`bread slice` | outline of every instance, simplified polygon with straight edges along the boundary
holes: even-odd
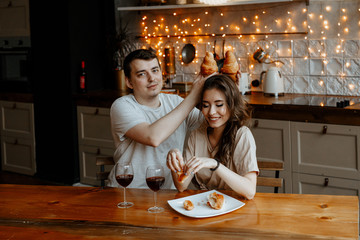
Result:
[[[208,195],[208,200],[207,204],[212,208],[218,210],[222,208],[224,204],[224,196],[215,192],[212,193]]]

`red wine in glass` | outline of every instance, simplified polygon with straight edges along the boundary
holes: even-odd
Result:
[[[152,213],[157,213],[162,212],[165,210],[161,207],[156,206],[157,202],[157,192],[158,192],[165,181],[164,168],[160,165],[152,165],[147,167],[146,172],[146,181],[148,186],[154,193],[154,198],[155,206],[148,209],[148,211]]]
[[[125,188],[132,182],[133,178],[134,175],[132,174],[123,174],[125,175],[120,175],[116,176],[116,180],[121,186]]]
[[[152,177],[146,178],[146,181],[148,186],[151,190],[155,192],[160,190],[161,186],[163,185],[165,181],[165,177],[158,176],[156,177]]]
[[[117,204],[118,208],[129,208],[133,206],[134,204],[131,202],[127,202],[126,199],[126,188],[132,181],[134,177],[134,172],[131,163],[127,164],[128,163],[122,164],[118,163],[115,167],[115,176],[116,180],[124,189],[124,201]]]

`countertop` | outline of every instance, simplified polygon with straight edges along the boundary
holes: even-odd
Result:
[[[332,124],[351,125],[355,125],[360,126],[360,96],[346,96],[293,94],[286,94],[277,98],[273,97],[264,96],[264,94],[259,92],[253,92],[248,95],[244,95],[244,97],[253,108],[253,117],[257,118],[278,120],[308,122]],[[128,93],[124,92],[113,90],[106,90],[102,91],[96,91],[85,94],[78,94],[74,95],[77,105],[110,108],[114,100]],[[336,102],[340,102],[346,100],[348,100],[351,105],[346,107],[336,107]],[[183,97],[186,97],[186,94],[179,94]]]

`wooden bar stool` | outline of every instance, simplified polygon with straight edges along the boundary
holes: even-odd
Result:
[[[97,180],[100,180],[101,182],[101,187],[103,188],[105,185],[105,181],[108,177],[110,173],[110,171],[105,171],[105,166],[108,165],[115,165],[115,163],[112,156],[97,156],[96,159],[96,166],[100,166],[100,171],[96,173]]]
[[[258,176],[257,181],[257,186],[275,187],[274,188],[274,193],[278,193],[278,188],[282,188],[283,186],[283,178],[280,178],[280,171],[284,170],[283,166],[283,162],[276,162],[262,161],[258,161],[258,166],[260,171],[262,170],[271,171],[275,171],[275,177],[268,177]]]

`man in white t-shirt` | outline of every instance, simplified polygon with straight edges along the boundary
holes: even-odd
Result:
[[[148,165],[159,163],[164,166],[165,174],[165,182],[162,188],[174,188],[170,171],[166,166],[166,155],[170,149],[177,148],[182,150],[185,138],[188,131],[200,126],[204,119],[202,114],[199,110],[195,108],[200,99],[200,93],[205,80],[203,77],[199,76],[193,83],[192,89],[188,96],[184,99],[176,95],[160,93],[163,85],[162,74],[158,58],[154,52],[150,50],[140,49],[134,51],[127,56],[124,61],[124,71],[127,86],[132,89],[132,93],[115,100],[111,107],[110,113],[112,133],[114,140],[116,149],[114,155],[114,161],[124,163],[131,162],[134,169],[134,178],[129,188],[148,188],[145,178],[146,169]],[[117,187],[118,185],[115,178],[114,167],[109,176],[108,186]]]

